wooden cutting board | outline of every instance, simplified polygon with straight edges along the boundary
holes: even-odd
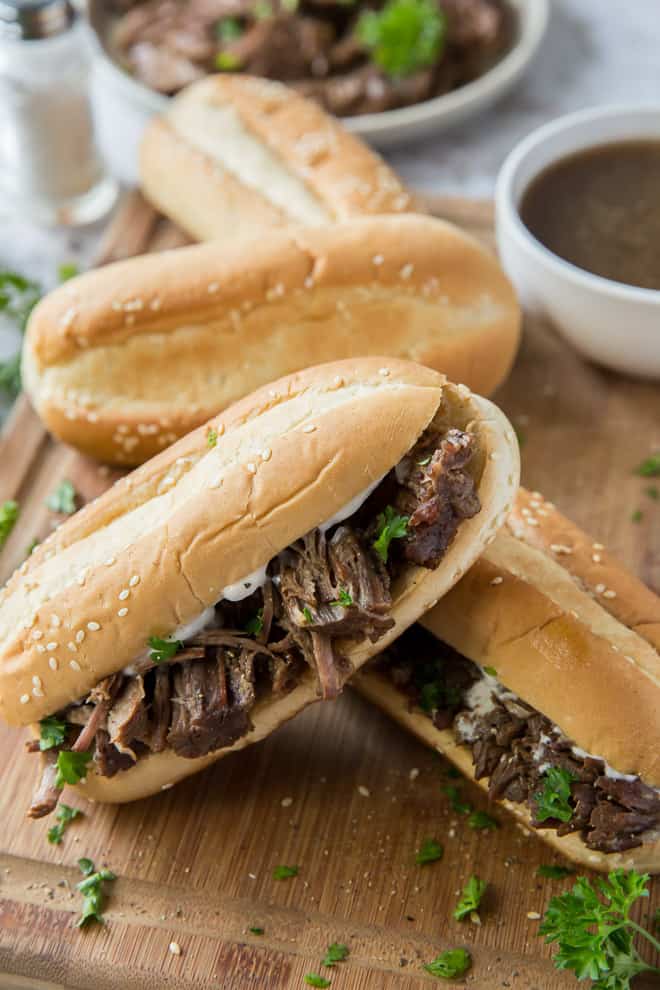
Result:
[[[0,862],[0,988],[222,988],[228,990],[299,988],[307,972],[323,973],[335,990],[410,990],[435,983],[421,966],[449,947],[468,946],[475,960],[466,985],[481,989],[558,990],[577,986],[572,976],[556,972],[538,932],[537,913],[571,881],[540,880],[534,875],[538,864],[558,861],[536,838],[527,836],[502,812],[497,832],[473,832],[451,810],[444,792],[447,765],[348,690],[337,703],[315,706],[271,737],[160,796],[125,807],[93,806],[71,797],[87,816],[70,827],[61,846],[48,845],[45,834],[51,822],[30,823],[24,818],[37,772],[37,759],[23,754],[23,733],[1,728]],[[527,319],[522,349],[512,377],[496,398],[520,431],[524,484],[539,490],[614,551],[653,588],[660,591],[660,505],[643,492],[649,485],[633,474],[634,467],[660,445],[660,400],[657,386],[631,382],[584,364],[542,321]],[[57,520],[43,504],[60,479],[70,478],[86,501],[106,488],[115,475],[48,438],[24,398],[20,400],[0,442],[0,499],[17,498],[22,515],[0,558],[0,584],[20,562],[33,538],[42,538]],[[185,243],[184,237],[132,194],[110,228],[99,263]],[[73,885],[81,878],[75,861],[84,855],[118,873],[105,913],[107,924],[82,932],[74,927],[81,900]],[[488,203],[435,199],[432,210],[492,243],[492,209]],[[457,894],[471,872],[490,882],[479,927],[451,920]],[[444,861],[424,867],[414,865],[415,850],[430,836],[445,844]],[[320,966],[328,943],[336,941],[350,946],[350,959],[332,970]],[[277,882],[271,875],[277,864],[299,865],[298,878]],[[463,783],[464,796],[480,809],[487,806],[478,789]],[[660,883],[656,883],[643,920],[660,904]],[[637,508],[644,514],[640,523],[630,519]]]

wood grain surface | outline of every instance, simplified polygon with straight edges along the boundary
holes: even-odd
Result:
[[[94,806],[72,797],[86,817],[70,826],[60,847],[45,841],[49,822],[31,823],[24,818],[37,772],[37,758],[23,754],[23,733],[0,728],[1,780],[0,815],[0,988],[145,988],[302,988],[305,973],[316,972],[330,979],[335,990],[411,990],[439,983],[423,972],[423,964],[448,947],[468,946],[475,960],[465,984],[479,989],[556,990],[577,986],[572,976],[554,971],[548,949],[537,935],[538,919],[550,897],[571,883],[536,878],[537,865],[559,861],[534,837],[530,837],[499,811],[500,830],[475,833],[453,812],[443,791],[448,766],[348,690],[338,702],[315,706],[269,738],[160,796],[124,807]],[[512,377],[496,398],[520,431],[524,484],[540,491],[612,549],[655,590],[660,589],[660,506],[644,493],[649,484],[634,475],[634,467],[660,445],[660,402],[657,386],[629,381],[585,364],[542,321],[527,319],[522,349]],[[29,544],[61,520],[45,509],[45,499],[62,478],[71,478],[84,501],[103,491],[116,475],[56,443],[45,434],[25,399],[20,399],[0,441],[0,499],[17,498],[22,516],[0,557],[0,583],[24,557]],[[184,244],[183,236],[132,194],[110,228],[99,262]],[[83,855],[112,868],[118,876],[107,902],[106,925],[80,932],[74,925],[82,900],[74,888],[81,876],[75,862]],[[432,209],[492,243],[492,211],[489,203],[434,199]],[[472,872],[490,882],[479,926],[451,919],[458,892]],[[415,850],[430,836],[445,845],[444,861],[423,867],[415,866]],[[327,945],[335,940],[350,946],[350,959],[331,970],[320,966]],[[297,878],[276,882],[271,873],[277,864],[299,865]],[[479,808],[487,807],[477,788],[462,782],[463,796]],[[660,884],[656,883],[642,920],[660,904]],[[644,514],[640,523],[630,519],[637,508]]]

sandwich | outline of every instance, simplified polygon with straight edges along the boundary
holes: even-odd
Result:
[[[581,866],[606,871],[620,867],[660,872],[660,599],[612,558],[603,547],[562,516],[541,495],[521,490],[507,523],[471,570],[436,606],[386,650],[355,682],[359,690],[425,743],[448,757],[461,771],[561,853]]]
[[[489,394],[509,373],[519,342],[520,316],[515,294],[495,259],[479,243],[443,221],[412,214],[399,217],[370,217],[315,229],[265,232],[256,244],[194,246],[119,262],[69,280],[40,302],[31,315],[24,345],[22,368],[24,387],[47,428],[61,440],[107,463],[132,466],[143,462],[238,399],[275,378],[324,361],[384,353],[418,361],[483,394]]]
[[[432,605],[478,557],[507,517],[518,482],[518,445],[509,423],[494,405],[421,365],[379,358],[327,364],[282,379],[253,393],[133,472],[58,528],[24,563],[0,595],[0,717],[12,725],[35,725],[30,751],[40,752],[45,767],[29,815],[38,818],[54,809],[64,784],[81,784],[90,799],[120,803],[152,794],[265,736],[316,699],[334,699],[351,673]]]
[[[267,229],[292,225],[320,226],[365,215],[402,213],[413,209],[412,198],[397,176],[376,153],[317,104],[278,82],[242,75],[217,74],[192,84],[171,100],[165,113],[152,119],[143,135],[140,152],[141,187],[152,204],[197,240],[218,240],[233,244],[237,237],[259,240]]]

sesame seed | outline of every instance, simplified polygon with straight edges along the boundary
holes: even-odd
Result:
[[[169,952],[174,955],[181,956],[182,952],[180,945],[177,942],[173,941],[169,945]]]
[[[57,659],[53,656],[52,655],[49,659],[49,666],[53,671],[57,670],[59,665]]]
[[[593,554],[592,555],[592,561],[595,563],[600,563],[602,559],[600,555],[595,553]]]
[[[222,487],[223,483],[223,477],[219,477],[210,483],[209,487],[213,489],[216,489]]]
[[[368,788],[363,785],[359,785],[357,789],[359,794],[364,797],[366,798],[370,797],[370,792]]]
[[[309,275],[304,280],[304,287],[310,289],[315,285],[313,276]]]
[[[87,629],[91,631],[99,631],[101,627],[99,623],[95,621],[91,621],[87,623]]]
[[[130,587],[134,587],[138,585],[140,581],[140,576],[136,574],[131,577],[129,581],[129,585]]]
[[[384,256],[382,254],[378,254],[373,257],[372,261],[374,265],[379,266],[383,264],[384,260]]]
[[[106,567],[107,566],[113,566],[116,562],[116,558],[112,556],[111,556],[104,562]]]
[[[51,626],[57,628],[61,626],[61,619],[56,614],[52,614],[50,620]]]
[[[119,609],[117,613],[118,617],[125,617],[128,613],[128,608],[124,607],[123,607]]]
[[[85,631],[81,629],[82,630],[78,630],[75,636],[75,639],[77,643],[81,643],[85,638]]]
[[[308,424],[303,427],[303,432],[308,434],[316,431],[317,427],[312,424]]]
[[[401,278],[406,279],[410,278],[414,270],[414,266],[410,263],[408,263],[401,268],[400,273]]]
[[[38,640],[42,638],[43,637],[43,633],[40,629],[36,629],[31,633],[32,637],[34,640]]]
[[[601,594],[606,591],[606,587],[604,584],[600,583],[595,586],[595,589],[596,593]]]
[[[596,551],[601,551],[605,549],[604,545],[601,543],[593,543],[592,545],[592,549]]]
[[[80,664],[74,659],[69,661],[69,667],[75,671],[80,671],[81,669]]]
[[[540,525],[539,520],[533,517],[529,517],[527,520],[528,525],[532,526],[533,527],[537,527]]]
[[[503,577],[501,576],[496,576],[491,580],[490,584],[494,586],[495,586],[499,585],[503,583]]]
[[[87,572],[85,571],[81,571],[77,576],[77,583],[81,586],[83,586],[86,580]]]
[[[420,772],[418,768],[412,768],[409,772],[409,779],[412,781],[416,780],[419,775]]]
[[[118,597],[119,600],[124,601],[130,596],[130,590],[128,589],[122,589],[119,594]]]
[[[35,675],[32,678],[32,682],[35,687],[40,688],[42,687],[42,682],[39,676]]]
[[[22,704],[26,704],[30,701],[30,697],[29,694],[22,694],[20,697],[20,703]]]
[[[491,461],[499,460],[500,458],[500,453],[497,451],[492,451],[489,456]]]
[[[248,473],[255,475],[257,471],[257,467],[256,466],[253,462],[249,462],[246,466]]]
[[[540,912],[534,911],[531,911],[527,912],[527,918],[531,920],[540,920],[541,916]]]
[[[609,589],[603,592],[603,597],[607,599],[612,599],[616,598],[616,593],[613,589]]]
[[[541,502],[535,499],[531,499],[533,500],[530,500],[530,506],[535,509],[539,509],[541,506]]]
[[[32,694],[36,697],[43,697],[44,693],[41,687],[34,686],[32,690]]]
[[[530,509],[524,506],[521,510],[521,514],[524,516],[529,516],[532,514]]]
[[[280,801],[282,808],[286,808],[290,807],[293,803],[293,798],[291,797],[285,797]]]
[[[272,450],[269,448],[265,448],[265,449],[261,451],[261,457],[263,461],[267,461],[271,459],[272,454]]]
[[[50,652],[56,650],[60,644],[56,641],[52,641],[48,643],[47,642],[46,649]]]
[[[36,650],[40,653],[42,654],[46,652],[46,650],[45,646],[41,644],[37,644],[36,646]]]

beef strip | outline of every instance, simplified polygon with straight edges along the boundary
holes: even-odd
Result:
[[[57,752],[52,749],[41,753],[42,769],[41,777],[28,811],[28,817],[35,819],[47,816],[56,808],[62,791],[54,785],[57,774]]]
[[[215,659],[200,663],[182,665],[176,669],[173,675],[174,691],[172,698],[173,716],[167,739],[169,746],[179,755],[188,758],[196,758],[232,744],[251,728],[249,717],[240,700],[236,698],[233,708],[229,704],[229,696],[224,651],[219,648]]]
[[[594,757],[576,755],[572,744],[549,719],[509,692],[492,699],[492,708],[484,712],[473,711],[466,705],[465,694],[480,675],[476,665],[419,627],[413,627],[391,646],[378,664],[397,688],[426,710],[438,728],[452,728],[458,741],[471,748],[475,779],[487,778],[489,797],[528,805],[533,827],[554,829],[560,836],[578,831],[588,848],[607,853],[623,851],[641,845],[646,834],[660,830],[660,794],[637,777],[630,779],[606,775],[604,761]],[[538,820],[535,796],[543,787],[544,777],[541,767],[558,767],[571,773],[571,818],[567,823],[552,819]],[[429,697],[437,704],[429,708]]]
[[[148,715],[145,697],[144,679],[141,675],[126,678],[122,689],[112,707],[107,719],[107,730],[110,736],[111,743],[122,753],[135,756],[131,746],[136,740],[143,741],[148,731]]]

